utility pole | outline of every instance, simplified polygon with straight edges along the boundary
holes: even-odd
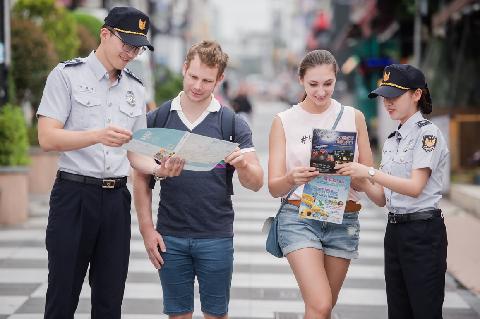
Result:
[[[10,0],[0,0],[0,66],[0,106],[4,105],[8,100],[8,72],[10,65],[11,58],[10,53]]]
[[[428,10],[428,2],[425,0],[415,0],[415,9],[414,28],[413,47],[414,51],[413,66],[420,67],[422,51],[421,49],[422,43],[421,35],[422,31],[422,18],[427,14]]]

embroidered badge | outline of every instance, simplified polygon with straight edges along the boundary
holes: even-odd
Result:
[[[383,78],[383,82],[387,82],[389,80],[390,72],[386,73],[388,72],[384,72]]]
[[[125,98],[126,98],[126,102],[133,107],[136,105],[136,102],[134,94],[132,91],[127,91]]]
[[[140,18],[138,24],[140,30],[145,30],[146,26],[146,20],[144,21],[143,22]]]
[[[437,137],[432,135],[427,135],[423,136],[422,148],[427,152],[430,152],[434,150],[436,146],[437,141]]]

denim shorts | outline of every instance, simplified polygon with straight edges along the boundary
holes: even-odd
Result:
[[[325,255],[349,259],[353,259],[358,258],[358,249],[360,226],[358,218],[358,213],[354,212],[344,213],[342,224],[337,224],[321,221],[301,218],[298,213],[299,209],[297,206],[286,203],[278,216],[278,240],[284,256],[291,252],[304,248],[315,248],[323,251]]]
[[[230,295],[230,290],[233,268],[233,238],[196,239],[192,238],[182,238],[170,236],[162,236],[166,246],[166,253],[161,253],[164,263],[159,272],[163,293],[163,299],[164,313],[168,315],[178,315],[194,312],[194,281],[196,276],[199,286],[201,308],[202,312],[214,316],[223,316],[227,314]]]

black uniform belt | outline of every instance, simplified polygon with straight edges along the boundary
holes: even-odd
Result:
[[[127,183],[127,177],[115,178],[96,178],[88,176],[74,174],[61,171],[57,171],[57,177],[61,180],[66,180],[81,183],[99,186],[106,189],[114,189],[124,187]]]
[[[429,220],[434,218],[435,217],[443,217],[442,212],[440,209],[435,209],[433,210],[423,211],[406,214],[396,214],[389,212],[388,217],[388,223],[394,224],[401,223],[405,223],[413,221],[425,220]]]

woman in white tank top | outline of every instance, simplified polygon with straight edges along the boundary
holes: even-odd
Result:
[[[300,64],[298,73],[300,82],[305,87],[305,97],[303,101],[286,111],[279,113],[273,122],[270,134],[269,147],[269,191],[273,197],[284,197],[292,190],[296,188],[278,215],[278,240],[283,253],[287,258],[300,288],[305,304],[305,318],[329,318],[346,275],[351,259],[357,258],[359,233],[358,212],[360,208],[357,193],[351,188],[342,224],[336,224],[315,220],[299,218],[298,206],[303,190],[303,185],[320,174],[310,165],[311,139],[313,128],[330,129],[340,113],[341,104],[331,97],[334,89],[338,67],[334,57],[330,52],[323,50],[316,50],[307,54]],[[337,126],[336,130],[357,132],[357,140],[354,160],[371,167],[373,162],[365,120],[361,112],[351,107],[345,107]]]

